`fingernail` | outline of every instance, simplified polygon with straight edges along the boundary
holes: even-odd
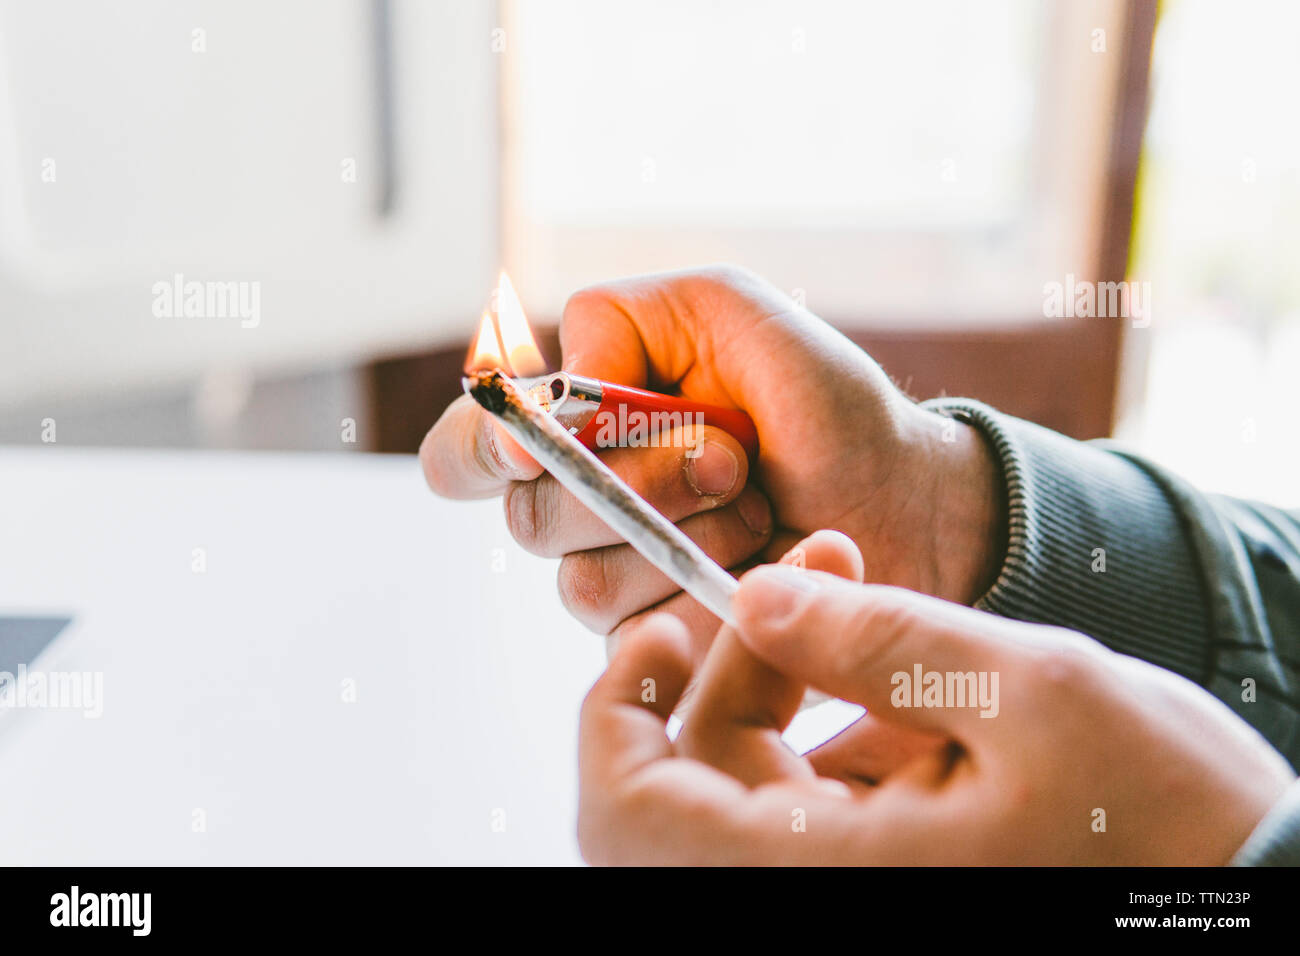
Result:
[[[508,479],[525,479],[529,476],[523,466],[516,462],[505,446],[499,440],[495,423],[489,423],[485,433],[486,451],[489,461],[495,465],[493,473]]]
[[[744,576],[738,597],[743,605],[745,617],[762,619],[763,623],[771,625],[788,617],[794,613],[808,594],[815,592],[820,588],[816,578],[799,569],[786,565],[770,565],[755,569]]]
[[[737,511],[742,521],[753,535],[760,538],[765,538],[770,532],[772,523],[771,508],[765,496],[760,492],[750,489],[741,494],[737,501]]]
[[[798,570],[803,570],[806,568],[807,560],[806,550],[800,545],[796,545],[784,554],[777,563],[789,566]]]
[[[739,464],[735,456],[727,446],[705,439],[698,455],[686,457],[685,469],[687,480],[695,491],[702,496],[719,496],[727,494],[734,487],[739,471]]]
[[[843,798],[852,796],[852,790],[845,782],[837,779],[826,777],[817,777],[814,781],[817,786],[827,795],[832,797]]]

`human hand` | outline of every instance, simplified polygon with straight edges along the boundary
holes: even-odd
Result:
[[[767,566],[747,573],[733,602],[739,630],[721,629],[698,677],[689,713],[676,742],[665,737],[665,722],[691,678],[691,650],[686,627],[668,615],[655,615],[631,631],[584,704],[580,736],[580,843],[585,857],[593,863],[728,864],[1057,864],[1214,865],[1226,863],[1295,776],[1280,755],[1215,697],[1172,673],[1114,652],[1074,632],[1010,621],[900,589],[847,582],[824,572]],[[794,755],[779,738],[798,708],[805,683],[868,708],[854,727],[803,757]],[[927,672],[998,675],[996,707],[943,707],[894,707],[898,674],[913,675],[916,664]],[[810,565],[855,577],[850,544],[819,534],[805,543]]]
[[[748,463],[737,441],[716,427],[651,448],[617,448],[601,453],[606,463],[725,567],[737,569],[775,558],[815,528],[835,527],[851,537],[866,556],[866,577],[971,604],[991,583],[1003,556],[1003,504],[996,462],[975,430],[923,410],[907,399],[865,353],[794,301],[747,271],[725,267],[628,279],[587,289],[569,299],[560,328],[565,370],[624,384],[673,391],[704,403],[743,408],[754,419],[760,438],[760,460]],[[559,587],[563,601],[579,621],[607,634],[654,608],[672,611],[688,624],[696,660],[703,656],[719,622],[621,540],[523,452],[473,401],[462,397],[436,423],[420,449],[430,487],[448,497],[504,496],[507,521],[513,536],[531,553],[560,558]]]

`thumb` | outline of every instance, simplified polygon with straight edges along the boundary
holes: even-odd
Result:
[[[1018,657],[1017,643],[999,635],[999,629],[1016,627],[983,613],[899,588],[856,584],[823,573],[766,565],[745,575],[732,603],[741,640],[755,654],[782,673],[845,700],[860,704],[878,718],[960,738],[988,735],[992,721],[979,719],[999,713],[1000,674]]]

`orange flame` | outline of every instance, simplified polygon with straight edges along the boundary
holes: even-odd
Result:
[[[497,368],[513,377],[530,377],[542,374],[546,371],[545,362],[537,346],[519,299],[507,274],[502,270],[493,298],[493,308],[483,314],[479,330],[466,363],[466,372]]]
[[[504,350],[500,344],[496,325],[490,312],[485,310],[482,315],[479,330],[471,347],[465,366],[466,372],[499,368],[505,371]]]

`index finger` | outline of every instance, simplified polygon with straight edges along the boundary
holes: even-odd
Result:
[[[812,776],[812,768],[785,745],[780,736],[798,711],[805,687],[752,654],[731,627],[723,626],[714,640],[700,674],[689,714],[685,718],[677,743],[680,753],[706,762],[752,786],[779,778]],[[780,561],[860,581],[863,573],[861,554],[851,540],[837,532],[822,530],[805,538]]]
[[[464,499],[490,497],[501,494],[512,481],[528,481],[540,476],[542,469],[495,420],[470,397],[463,394],[451,404],[422,441],[419,452],[420,462],[428,484],[437,493],[447,498]]]
[[[855,809],[843,784],[805,779],[749,791],[741,782],[701,762],[679,756],[665,734],[667,720],[691,676],[689,638],[683,625],[670,615],[653,616],[625,640],[605,675],[596,683],[583,706],[580,728],[580,798],[578,836],[584,858],[595,864],[677,864],[827,863],[856,825]],[[816,822],[811,836],[790,825],[795,812]]]
[[[860,704],[880,718],[968,741],[993,734],[999,721],[982,719],[998,716],[1002,672],[1017,673],[1023,654],[1019,646],[1025,625],[898,588],[850,583],[818,571],[794,572],[777,564],[756,569],[743,576],[733,603],[741,638],[752,652],[782,672],[843,699]]]
[[[820,324],[807,315],[800,316],[798,329],[792,323],[799,311],[793,301],[748,271],[727,265],[633,277],[586,288],[574,294],[565,305],[559,332],[565,371],[637,387],[671,386],[692,399],[728,407],[753,408],[766,390],[751,362],[728,348],[743,332],[764,325],[764,347],[775,351],[808,339]],[[774,326],[764,320],[778,314],[788,319]]]

